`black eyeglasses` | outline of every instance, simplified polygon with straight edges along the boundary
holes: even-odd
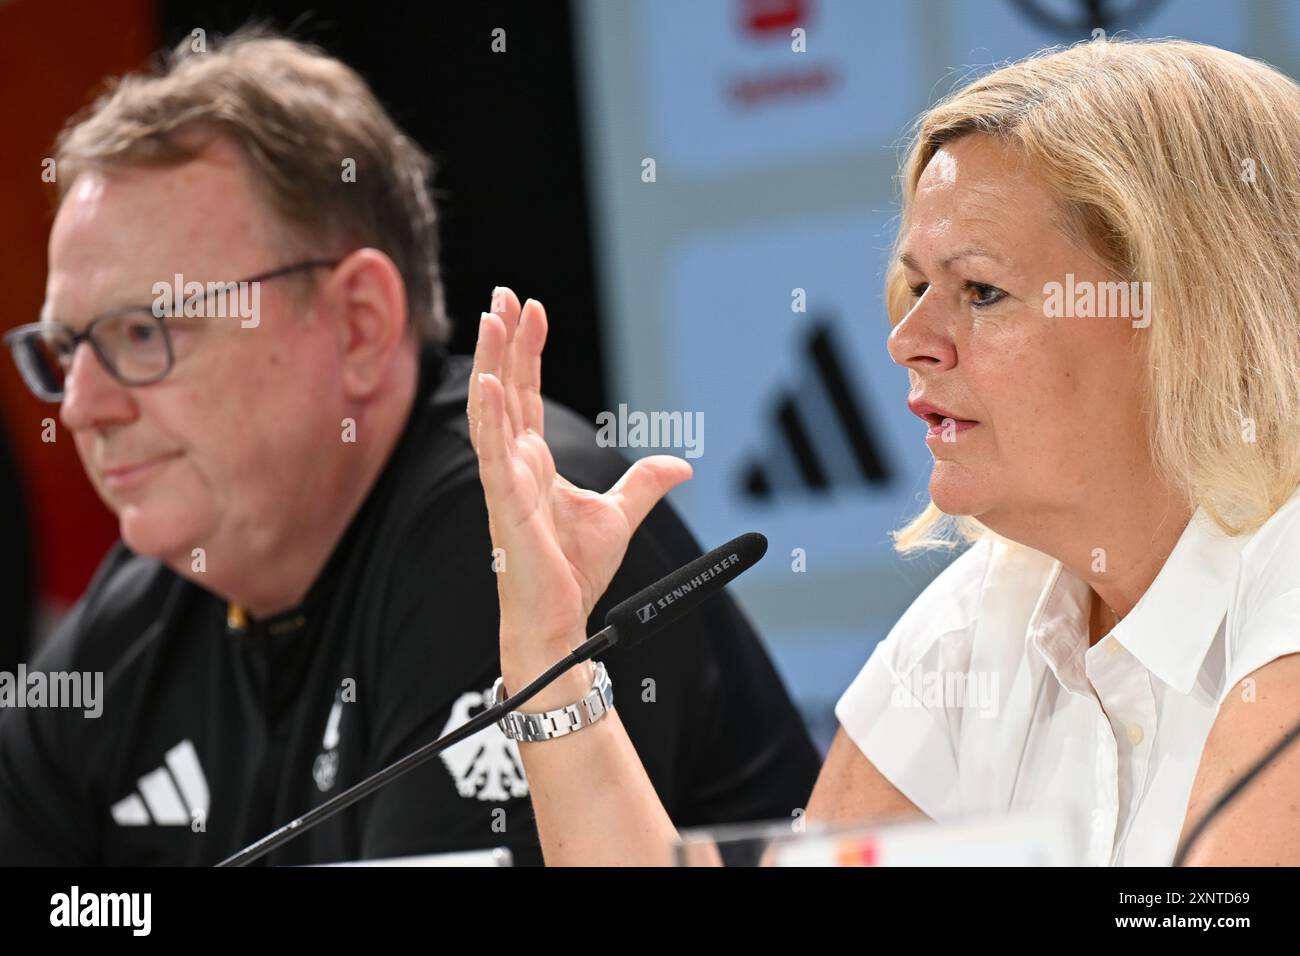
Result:
[[[38,398],[55,403],[63,399],[65,382],[76,349],[83,341],[88,342],[104,368],[124,386],[141,386],[156,383],[169,373],[174,363],[174,354],[166,320],[174,315],[185,315],[187,309],[217,293],[237,289],[241,284],[265,281],[316,268],[334,268],[341,260],[310,259],[284,266],[240,280],[208,286],[207,291],[175,304],[170,315],[160,311],[156,304],[121,307],[97,316],[80,333],[58,322],[39,322],[22,325],[8,332],[4,338],[25,383]]]

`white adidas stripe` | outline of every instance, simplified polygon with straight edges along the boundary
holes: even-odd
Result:
[[[210,800],[208,785],[192,741],[186,739],[166,752],[165,765],[138,779],[139,793],[133,793],[112,805],[111,814],[115,822],[123,826],[168,825],[188,825],[196,813],[206,818]]]
[[[148,811],[145,807],[138,794],[133,794],[115,804],[111,807],[113,819],[120,825],[128,826],[135,825],[147,825],[151,822]]]
[[[139,787],[152,818],[158,825],[182,825],[188,822],[186,808],[166,768],[159,768],[139,779]]]
[[[209,790],[194,745],[187,738],[166,753],[166,764],[171,771],[189,808],[186,823],[196,811],[206,818],[209,808]]]

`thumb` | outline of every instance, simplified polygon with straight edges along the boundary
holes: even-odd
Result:
[[[634,533],[654,505],[671,489],[692,477],[693,471],[691,465],[683,459],[668,455],[657,455],[637,460],[608,492],[607,496],[619,504],[628,523],[630,533]]]

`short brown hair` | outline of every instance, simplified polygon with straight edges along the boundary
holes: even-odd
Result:
[[[58,138],[55,154],[60,202],[78,172],[89,167],[177,164],[193,159],[201,149],[188,134],[223,133],[237,144],[253,169],[256,182],[296,239],[318,247],[322,239],[328,243],[373,246],[392,258],[404,279],[411,321],[422,339],[445,342],[450,334],[439,269],[436,213],[429,185],[433,164],[428,155],[399,129],[358,73],[318,48],[280,36],[264,26],[248,26],[212,43],[211,51],[196,52],[196,37],[188,37],[169,52],[153,74],[120,77],[87,109],[70,120]],[[343,177],[350,167],[356,176]]]

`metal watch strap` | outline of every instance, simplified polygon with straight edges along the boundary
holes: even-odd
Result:
[[[612,708],[614,702],[612,685],[603,662],[594,662],[592,689],[577,702],[558,709],[541,713],[509,712],[498,721],[498,726],[508,739],[524,742],[534,742],[552,739],[570,734],[593,724]],[[498,677],[493,685],[489,704],[494,707],[506,698],[502,677]]]

